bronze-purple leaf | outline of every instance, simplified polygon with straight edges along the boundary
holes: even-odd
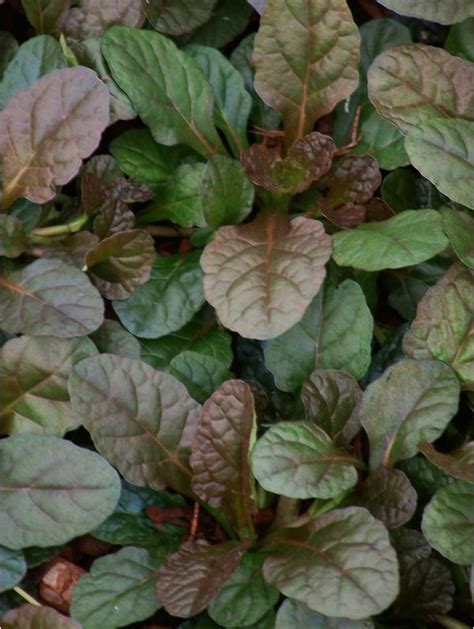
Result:
[[[367,203],[381,184],[382,177],[376,160],[372,157],[364,155],[347,155],[338,161],[320,183],[320,187],[328,189],[327,196],[327,200],[331,208],[336,208],[346,203],[361,204]]]
[[[447,454],[438,451],[429,443],[421,443],[418,447],[419,451],[430,461],[439,468],[455,478],[469,482],[474,483],[474,440],[464,446]]]

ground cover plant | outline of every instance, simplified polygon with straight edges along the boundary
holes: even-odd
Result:
[[[116,627],[253,628],[471,627],[474,553],[474,278],[474,2],[468,0],[87,0],[0,0],[0,447],[0,626],[4,629],[112,629]]]

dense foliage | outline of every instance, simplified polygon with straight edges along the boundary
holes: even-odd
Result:
[[[129,625],[191,628],[238,627],[270,628],[470,627],[474,555],[474,279],[474,1],[468,0],[78,0],[0,0],[0,457],[0,624],[3,629],[110,629]]]

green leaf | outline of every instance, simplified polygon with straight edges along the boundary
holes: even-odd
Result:
[[[394,19],[390,18],[375,18],[363,23],[359,28],[361,38],[360,65],[363,74],[366,75],[372,63],[379,54],[387,50],[412,42],[412,36],[408,27]],[[367,86],[363,86],[365,90]]]
[[[122,324],[133,334],[145,338],[158,338],[178,330],[188,323],[205,302],[202,284],[202,272],[199,266],[200,251],[195,251],[188,254],[180,254],[168,256],[157,256],[151,272],[150,278],[146,283],[135,290],[133,294],[125,300],[113,302],[113,307]],[[157,295],[161,296],[159,300],[155,299]]]
[[[474,32],[474,17],[453,25],[450,29],[449,33],[444,45],[446,50],[453,55],[460,57],[469,61],[474,62],[474,42],[471,34]]]
[[[95,629],[99,627],[120,627],[143,620],[154,614],[161,606],[155,594],[159,568],[166,556],[165,552],[149,551],[143,548],[126,547],[115,553],[96,559],[92,565],[89,573],[82,576],[74,587],[71,605],[71,616],[82,624],[83,629]]]
[[[239,566],[229,580],[225,582],[216,598],[211,601],[208,608],[209,615],[221,627],[244,627],[253,626],[261,620],[265,615],[277,602],[279,598],[279,592],[265,581],[261,573],[261,567],[266,555],[256,552],[248,552],[243,555]]]
[[[242,149],[248,147],[247,132],[247,126],[252,104],[251,97],[245,89],[244,83],[240,74],[228,60],[216,49],[193,44],[185,48],[186,53],[191,55],[202,71],[213,92],[214,98],[214,121],[217,127],[223,131],[235,156],[238,157]]]
[[[245,30],[252,14],[252,11],[245,0],[219,0],[209,21],[201,27],[194,31],[191,38],[192,43],[220,48],[228,44],[238,35]]]
[[[360,495],[360,504],[369,510],[372,515],[383,523],[388,529],[397,528],[410,521],[415,512],[417,503],[417,494],[406,475],[401,470],[380,467],[365,480]]]
[[[380,115],[395,125],[405,134],[411,131],[414,127],[434,118],[464,118],[470,120],[474,119],[474,93],[472,89],[474,78],[474,65],[464,60],[454,57],[442,49],[422,44],[408,44],[385,52],[378,56],[370,68],[368,75],[369,96]]]
[[[471,542],[474,534],[474,484],[458,481],[444,487],[437,492],[425,509],[422,522],[422,531],[431,546],[450,561],[459,564],[468,565],[474,562],[474,548]]]
[[[351,620],[347,618],[330,618],[312,610],[303,603],[290,599],[285,599],[283,603],[278,610],[275,627],[275,629],[287,629],[290,627],[296,627],[304,629],[373,629],[374,624],[370,621],[359,620]]]
[[[120,472],[131,483],[159,490],[167,486],[188,495],[191,475],[188,463],[191,441],[197,425],[199,405],[190,398],[184,386],[171,375],[157,371],[145,363],[109,354],[102,355],[82,361],[75,368],[70,378],[69,389],[74,410],[81,417],[83,424],[90,433],[96,447]]]
[[[457,0],[453,1],[439,0],[378,0],[379,3],[399,14],[437,22],[441,24],[449,24],[461,21],[469,17],[474,17],[474,7],[470,0]]]
[[[412,172],[407,169],[400,168],[386,176],[383,181],[381,188],[382,197],[396,213],[411,209],[413,207],[425,209],[433,208],[438,209],[445,204],[444,198],[429,181],[421,177],[414,177]]]
[[[0,505],[0,543],[12,549],[16,549],[34,545],[45,546],[61,544],[88,532],[108,517],[114,509],[120,495],[120,480],[114,469],[98,454],[78,447],[68,441],[55,437],[26,434],[13,436],[0,441],[0,490],[2,494]]]
[[[474,242],[472,235],[474,232],[474,219],[466,213],[449,207],[443,207],[440,212],[442,217],[444,230],[450,241],[452,246],[460,260],[467,266],[474,269]]]
[[[214,240],[206,246],[201,259],[201,265],[204,272],[204,289],[207,301],[216,309],[219,318],[225,326],[247,338],[267,339],[278,336],[300,320],[311,300],[318,291],[325,276],[325,266],[330,254],[330,239],[325,233],[321,222],[299,217],[290,222],[285,216],[279,213],[269,214],[261,214],[253,222],[235,227],[221,227],[216,233]]]
[[[0,433],[11,434],[23,432],[62,436],[67,431],[78,427],[80,423],[70,404],[67,386],[69,374],[76,363],[97,353],[93,344],[88,338],[70,339],[61,339],[53,337],[41,337],[23,336],[9,340],[0,350],[0,379],[2,386],[0,393]]]
[[[232,377],[232,375],[221,361],[211,356],[193,351],[186,350],[181,352],[170,361],[169,368],[169,373],[185,385],[189,393],[197,402],[202,403],[226,380]]]
[[[98,349],[100,353],[110,353],[129,358],[140,359],[141,351],[139,340],[125,330],[117,321],[106,319],[102,324],[99,329],[89,336]]]
[[[253,534],[252,514],[256,511],[252,496],[254,492],[253,482],[250,472],[249,453],[255,439],[256,430],[254,401],[251,389],[245,382],[237,380],[227,380],[215,391],[202,408],[199,426],[192,444],[191,465],[193,472],[192,489],[197,496],[225,515],[243,539]]]
[[[426,502],[430,499],[437,490],[453,482],[453,478],[434,465],[427,459],[420,455],[400,462],[399,466],[408,477],[411,483],[415,489],[420,499]]]
[[[217,152],[223,152],[223,147],[212,121],[213,97],[211,89],[197,65],[189,56],[179,50],[172,41],[157,33],[116,26],[108,30],[103,41],[103,52],[111,69],[113,78],[129,97],[138,114],[149,128],[155,140],[161,144],[170,145],[181,143],[187,144],[205,157]]]
[[[368,271],[375,271],[390,268],[400,268],[416,264],[433,257],[447,247],[448,241],[443,231],[441,215],[434,210],[410,210],[401,213],[385,221],[361,224],[356,228],[336,233],[333,237],[333,258],[339,266],[348,266]]]
[[[136,229],[115,233],[102,240],[86,254],[86,264],[93,283],[105,298],[118,300],[127,298],[136,288],[148,281],[156,255],[154,245],[154,239],[145,231]]]
[[[381,612],[391,604],[398,593],[398,566],[395,552],[391,546],[386,528],[363,508],[352,507],[345,509],[334,510],[301,527],[282,530],[271,539],[271,554],[264,563],[263,572],[267,581],[279,589],[281,593],[307,605],[311,609],[329,616],[342,616],[351,619],[360,619]]]
[[[81,336],[96,330],[102,324],[104,304],[97,291],[90,283],[87,277],[77,269],[66,265],[56,260],[45,259],[36,261],[23,268],[4,273],[0,277],[0,328],[14,334],[18,333],[67,337]]]
[[[0,593],[9,590],[18,584],[22,580],[26,573],[27,569],[27,565],[23,553],[19,550],[13,550],[0,546]]]
[[[248,542],[227,542],[211,546],[204,540],[184,542],[179,551],[169,557],[160,569],[157,591],[158,598],[169,614],[183,618],[189,618],[204,610],[212,599],[217,595],[222,586],[232,575],[239,565],[242,555],[248,546]]]
[[[1,619],[3,629],[42,629],[47,627],[47,629],[81,629],[80,625],[72,619],[62,615],[50,607],[31,605],[25,605],[8,611]]]
[[[49,33],[54,32],[58,23],[63,15],[69,8],[70,4],[70,0],[21,0],[27,19],[34,28],[37,33]]]
[[[353,487],[357,481],[357,473],[354,467],[355,458],[334,447],[330,438],[323,430],[314,424],[304,421],[282,422],[270,427],[258,441],[252,451],[252,470],[255,477],[262,487],[268,491],[292,498],[314,498],[329,499]]]
[[[439,282],[427,291],[418,306],[417,315],[403,341],[403,350],[407,356],[418,359],[431,358],[443,361],[451,366],[459,377],[463,388],[474,390],[474,342],[472,313],[474,309],[474,280],[470,271],[459,263],[452,266]]]
[[[392,466],[399,461],[412,457],[416,454],[418,444],[425,441],[433,442],[440,436],[457,411],[459,394],[459,384],[453,370],[445,364],[438,361],[405,359],[389,367],[379,379],[369,385],[364,393],[361,412],[362,424],[368,435],[370,446],[370,468],[375,471],[379,465]]]
[[[237,224],[243,221],[251,211],[254,198],[254,187],[247,178],[240,163],[225,156],[215,155],[208,161],[202,177],[200,194],[204,218],[207,225],[214,229],[226,224]]]
[[[360,430],[359,408],[362,397],[362,393],[355,379],[345,372],[332,369],[316,369],[303,384],[301,395],[308,421],[316,424],[326,432],[336,445],[347,445]]]
[[[397,553],[401,574],[413,563],[426,558],[430,557],[432,551],[430,546],[422,534],[418,531],[414,529],[402,527],[390,531],[390,536],[391,542]]]
[[[58,69],[37,80],[31,87],[16,94],[0,113],[0,154],[3,160],[2,166],[3,190],[2,206],[6,208],[16,199],[23,197],[37,203],[47,202],[56,195],[56,186],[68,183],[77,173],[84,158],[88,156],[97,148],[102,133],[109,121],[109,93],[105,86],[90,69],[82,67]]]
[[[369,155],[376,159],[380,168],[386,170],[392,170],[399,167],[409,165],[409,159],[404,146],[404,141],[403,137],[397,128],[379,116],[379,114],[370,107],[368,114],[362,114],[360,131],[361,135],[361,140],[353,150],[355,154]]]
[[[413,166],[425,177],[452,200],[474,210],[474,122],[460,119],[445,120],[441,119],[432,120],[412,129],[405,140],[405,147]]]
[[[362,378],[370,363],[373,319],[360,286],[352,280],[345,280],[335,289],[326,282],[325,286],[313,300],[300,322],[283,335],[267,343],[264,349],[266,365],[274,376],[278,388],[284,391],[292,391],[300,387],[308,376],[316,369],[342,369],[357,379]]]
[[[15,258],[19,256],[29,248],[29,246],[25,232],[21,221],[14,217],[0,214],[0,256],[5,256],[11,258]]]
[[[13,35],[8,31],[2,30],[0,33],[0,81],[2,78],[5,70],[8,65],[14,57],[17,52],[18,48],[18,43]]]
[[[349,8],[344,0],[329,0],[323,5],[303,3],[298,0],[269,0],[261,20],[255,43],[254,55],[256,71],[255,89],[264,101],[283,114],[286,140],[288,146],[311,131],[315,121],[331,111],[338,102],[348,97],[357,88],[359,77],[358,71],[360,38]]]
[[[474,442],[472,441],[459,449],[446,454],[439,452],[429,443],[423,443],[419,445],[419,451],[432,463],[451,476],[464,481],[474,483]]]
[[[148,0],[144,4],[144,8],[147,18],[154,29],[163,33],[176,36],[190,33],[207,22],[211,18],[213,10],[216,4],[217,0],[202,0],[198,3],[190,3],[185,0]]]
[[[67,63],[56,40],[47,34],[31,38],[22,44],[4,71],[3,78],[0,84],[0,109],[4,108],[8,101],[18,92],[29,87],[41,77],[54,70],[67,67]]]

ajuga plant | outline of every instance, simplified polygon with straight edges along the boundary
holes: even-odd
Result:
[[[276,628],[471,627],[474,551],[474,280],[474,2],[470,0],[176,0],[0,0],[0,77],[0,626],[4,629],[111,629],[124,626],[197,628],[230,627]]]

